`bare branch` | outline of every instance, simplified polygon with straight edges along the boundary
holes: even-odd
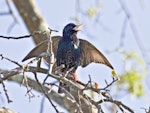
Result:
[[[0,16],[7,15],[11,15],[13,19],[13,21],[11,25],[9,26],[8,31],[9,33],[11,31],[14,26],[18,23],[18,21],[10,5],[10,1],[9,0],[5,0],[8,8],[8,11],[6,12],[0,12]]]
[[[54,55],[52,45],[53,42],[52,41],[51,34],[53,31],[58,32],[57,30],[53,30],[49,28],[50,34],[49,32],[48,42],[47,53],[49,54],[50,60],[49,65],[49,69],[48,74],[51,74],[52,73],[52,69],[54,64],[55,58],[54,60]]]
[[[38,113],[43,113],[44,109],[45,96],[44,95],[41,101],[40,110],[40,112]]]
[[[0,38],[9,39],[18,39],[29,38],[34,35],[38,34],[45,33],[45,31],[41,32],[43,31],[35,31],[31,34],[22,36],[13,37],[11,36],[4,36],[0,35]]]
[[[127,27],[128,19],[126,17],[123,22],[123,23],[120,36],[120,42],[119,47],[120,47],[124,46],[124,42],[125,34]]]
[[[0,113],[18,113],[10,109],[3,107],[1,108],[0,109]]]
[[[147,61],[146,56],[146,51],[145,53],[146,50],[144,46],[141,42],[141,40],[138,32],[135,24],[132,18],[132,15],[131,15],[129,10],[126,5],[123,1],[124,0],[118,0],[122,9],[124,12],[126,17],[124,18],[128,18],[127,19],[129,22],[129,24],[131,28],[133,34],[136,42],[141,52],[142,56],[144,59],[145,63],[147,63],[148,65],[149,61]]]
[[[11,101],[7,92],[6,86],[5,85],[3,81],[2,83],[3,89],[5,93],[8,103],[14,102],[12,100]]]
[[[134,113],[134,111],[130,108],[122,103],[121,101],[118,101],[111,98],[103,99],[103,101],[101,100],[96,103],[99,104],[104,102],[110,102],[116,104],[121,109],[121,111],[124,111],[124,109],[128,110],[129,112]],[[122,108],[122,107],[124,107]],[[123,109],[123,108],[125,108]]]
[[[77,107],[76,106],[76,102],[75,104],[73,100],[73,103],[72,100],[63,96],[62,96],[57,93],[52,89],[50,93],[47,94],[49,98],[56,102],[57,103],[61,106],[68,110],[70,113],[74,113],[74,111]],[[28,83],[30,87],[31,87],[35,90],[40,92],[43,93],[43,92],[40,87],[36,87],[40,85],[38,84],[37,81],[30,79],[32,78],[26,78],[28,79]],[[9,80],[16,82],[20,84],[21,82],[22,76],[16,75],[18,76],[14,76],[10,79]],[[43,88],[45,91],[46,92],[48,92],[49,91],[49,87],[45,86],[41,84]],[[68,103],[69,104],[64,104],[64,103]]]
[[[127,110],[132,113],[134,113],[131,108],[130,108],[122,103],[122,102],[115,100],[109,95],[107,94],[108,92],[107,88],[111,86],[111,85],[119,79],[113,79],[113,81],[112,82],[108,84],[106,80],[106,87],[102,88],[104,89],[93,88],[91,77],[89,75],[89,80],[87,84],[84,85],[84,83],[78,81],[78,83],[82,83],[80,84],[80,85],[74,82],[73,81],[66,78],[68,76],[63,76],[63,77],[56,74],[49,74],[49,76],[53,78],[59,80],[57,81],[62,81],[66,84],[70,86],[71,91],[66,93],[67,99],[68,99],[71,101],[68,103],[72,103],[74,105],[74,109],[71,109],[71,110],[80,112],[80,113],[84,112],[88,112],[89,113],[93,112],[94,107],[97,112],[97,110],[96,109],[98,105],[103,103],[106,102],[110,102],[118,106],[118,107],[123,113],[126,109]],[[30,72],[34,73],[36,80],[37,84],[35,85],[41,86],[37,89],[39,90],[44,93],[44,94],[47,98],[56,111],[57,113],[59,112],[58,110],[51,100],[52,96],[50,99],[49,95],[53,90],[48,88],[49,89],[45,89],[45,86],[40,83],[37,78],[37,75],[36,75],[39,71],[39,73],[43,73],[47,75],[47,74],[49,70],[38,67],[38,70],[37,67],[33,67],[26,65],[27,66],[23,66],[12,60],[8,58],[1,55],[2,58],[4,58],[9,61],[18,65],[20,67],[13,70],[1,72],[0,73],[2,76],[0,82],[1,83],[8,78],[13,76],[12,74],[16,75],[17,74],[26,72]],[[84,94],[83,90],[87,90],[85,89],[89,89],[92,91],[96,92],[104,97],[104,98],[100,100],[97,102],[90,97],[85,94]],[[31,86],[30,82],[31,78],[30,80],[26,75],[26,84],[22,84],[25,85],[27,87]],[[31,87],[35,89],[36,89],[37,86]],[[30,92],[29,88],[27,88],[27,93],[28,91]],[[81,84],[84,86],[82,88]],[[83,108],[86,106],[86,109]],[[21,78],[21,80],[19,82],[23,80]],[[105,92],[102,92],[103,91]]]
[[[1,59],[5,59],[19,66],[20,67],[22,67],[22,65],[15,61],[10,59],[5,56],[1,54],[0,55]]]
[[[49,98],[48,93],[47,91],[46,93],[42,86],[37,77],[37,74],[35,73],[34,72],[35,78],[42,91],[49,101],[57,113],[61,113],[59,111],[53,103],[51,99]],[[50,92],[49,91],[49,93],[50,93]]]
[[[150,106],[148,109],[144,108],[142,108],[140,109],[144,109],[145,113],[150,113]]]
[[[132,113],[134,113],[134,111],[130,108],[122,103],[122,102],[112,99],[112,97],[108,95],[105,94],[107,93],[101,92],[101,93],[105,98],[97,102],[96,102],[89,97],[83,93],[82,92],[78,93],[76,92],[81,91],[80,87],[76,84],[71,81],[70,81],[63,77],[63,78],[60,76],[55,75],[51,74],[50,76],[58,80],[62,80],[64,82],[68,85],[71,86],[72,92],[71,90],[71,94],[75,97],[76,101],[79,101],[80,102],[81,101],[81,102],[82,104],[78,104],[81,105],[83,104],[82,101],[80,99],[82,99],[81,98],[83,99],[82,97],[83,96],[84,98],[85,99],[91,103],[96,106],[104,102],[110,102],[115,104],[122,110],[123,108],[123,110],[125,109]],[[34,67],[28,67],[28,69],[24,71],[32,72],[36,73],[37,72],[36,68]],[[38,70],[38,72],[42,72],[47,73],[48,70],[40,68],[40,70]],[[28,82],[30,86],[31,84],[30,85],[30,80],[28,77]],[[80,98],[79,97],[79,96],[76,95],[80,94]],[[1,71],[1,74],[3,74],[3,77],[4,75]],[[92,89],[90,89],[93,91],[96,91]],[[1,78],[4,79],[5,79],[5,77]],[[76,105],[77,104],[73,105],[76,106]],[[43,92],[42,89],[41,91]],[[51,89],[51,91],[50,94],[52,91]],[[8,74],[10,74],[9,72]],[[100,91],[99,89],[98,91]],[[90,105],[89,103],[88,105]]]
[[[13,2],[18,10],[18,11],[20,14],[25,23],[25,24],[28,29],[30,33],[32,33],[36,30],[37,31],[48,31],[48,25],[44,20],[38,9],[34,0],[22,0],[20,1],[16,0],[11,1]],[[43,41],[47,40],[47,38],[49,34],[45,33],[46,34],[37,34],[33,36],[33,41],[34,39],[35,44],[38,44],[42,42]],[[25,7],[26,6],[28,7]]]

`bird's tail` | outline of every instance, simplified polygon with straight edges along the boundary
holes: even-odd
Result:
[[[66,93],[67,91],[70,92],[70,88],[67,84],[60,82],[59,86],[58,93]]]

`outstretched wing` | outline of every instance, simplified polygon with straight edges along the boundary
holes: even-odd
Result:
[[[105,56],[93,45],[89,42],[85,40],[81,39],[80,38],[81,49],[82,55],[81,53],[80,61],[80,65],[83,67],[85,67],[89,64],[93,62],[96,63],[100,63],[105,65],[111,68],[111,69],[115,69],[113,67],[109,62]]]
[[[89,64],[93,62],[98,63],[100,63],[106,65],[112,69],[113,69],[113,67],[109,62],[105,56],[93,45],[89,42],[85,40],[81,39],[80,38],[81,49],[82,53],[80,59],[80,64],[82,67],[86,67]],[[39,56],[42,53],[47,51],[48,44],[47,40],[42,42],[41,43],[31,50],[27,55],[22,61],[28,60],[28,59]],[[60,36],[54,36],[53,38],[52,36],[53,48],[53,52],[56,59],[56,55],[58,43],[59,41],[62,37]],[[48,57],[44,59],[47,60],[45,61],[49,62],[49,57]]]
[[[48,47],[48,40],[42,42],[41,43],[31,50],[27,55],[22,61],[24,61],[34,57],[38,57],[41,53],[46,52]],[[58,43],[61,38],[61,36],[53,36],[52,38],[53,52],[56,59],[56,54]],[[48,56],[45,60],[48,62],[49,62],[49,58]]]

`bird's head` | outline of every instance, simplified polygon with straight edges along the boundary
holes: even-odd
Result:
[[[78,29],[80,28],[78,27],[82,26],[82,24],[76,25],[74,23],[70,23],[66,25],[63,30],[63,38],[65,38],[67,40],[72,40],[70,41],[74,40],[75,37],[76,39],[76,35],[78,31],[82,31]]]

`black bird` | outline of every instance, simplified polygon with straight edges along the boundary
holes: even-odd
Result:
[[[65,66],[66,67],[61,70],[63,71],[67,71],[72,68],[72,72],[75,72],[78,66],[79,66],[79,62],[81,55],[81,47],[80,42],[76,35],[79,30],[78,31],[78,27],[81,25],[76,25],[72,23],[69,24],[64,27],[63,34],[63,36],[61,40],[59,41],[57,50],[56,59],[57,66],[61,66],[63,63]]]
[[[63,36],[56,36],[52,37],[53,47],[52,45],[53,49],[54,55],[56,59],[56,63],[54,65],[53,72],[55,71],[55,67],[59,66],[62,64],[66,65],[65,66],[61,71],[62,72],[70,71],[71,70],[70,74],[71,73],[73,76],[78,66],[86,67],[89,64],[93,62],[98,63],[104,64],[112,69],[114,69],[105,56],[93,45],[89,42],[85,40],[77,38],[77,32],[81,30],[77,29],[81,26],[80,25],[76,25],[72,23],[70,23],[66,25],[63,30]],[[47,40],[38,45],[33,49],[29,52],[29,54],[21,61],[24,61],[30,58],[39,56],[42,53],[47,51]],[[60,83],[60,86],[58,92],[61,93],[63,92],[62,87],[65,87],[66,90],[69,90],[69,87],[64,83]],[[49,63],[49,57],[48,57],[44,59],[47,61],[45,62]]]
[[[79,63],[81,55],[81,47],[80,42],[76,35],[79,30],[78,29],[80,25],[76,25],[72,23],[68,24],[64,27],[63,32],[63,36],[61,40],[59,41],[58,46],[56,57],[56,60],[57,66],[61,66],[63,64],[66,66],[60,71],[63,72],[70,71],[71,73],[74,77],[74,79],[76,79],[75,74],[73,74],[76,70],[79,65]],[[63,88],[61,87],[65,87],[69,92],[69,87],[64,83],[60,82],[60,86],[58,92],[61,93],[63,92]]]

